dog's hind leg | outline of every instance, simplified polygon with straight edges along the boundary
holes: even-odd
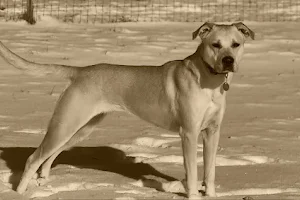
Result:
[[[93,132],[95,126],[104,118],[106,114],[104,113],[98,115],[93,118],[85,125],[79,130],[76,133],[66,144],[59,149],[44,162],[40,168],[40,175],[39,177],[43,179],[48,179],[50,172],[51,166],[54,161],[61,152],[69,148],[82,141],[87,137]]]
[[[39,147],[35,151],[27,160],[25,167],[25,169],[20,182],[17,188],[17,192],[22,193],[25,191],[31,178],[37,171],[42,163],[56,152],[69,141],[76,132],[86,124],[95,116],[100,113],[97,113],[97,108],[96,99],[91,98],[88,92],[80,90],[80,88],[70,86],[64,93],[61,97],[54,112],[53,116],[50,122],[47,133]]]

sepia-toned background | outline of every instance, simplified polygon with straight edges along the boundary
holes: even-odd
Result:
[[[99,63],[113,63],[127,65],[160,65],[171,60],[183,59],[193,53],[201,41],[199,37],[192,41],[192,33],[206,21],[221,21],[225,23],[242,21],[256,33],[255,41],[246,41],[245,52],[239,71],[235,74],[227,96],[227,108],[222,126],[217,159],[216,175],[217,195],[222,199],[300,199],[300,193],[300,13],[300,0],[217,0],[181,0],[122,0],[118,1],[64,0],[49,1],[45,0],[34,0],[34,15],[37,20],[36,25],[29,25],[21,19],[26,11],[26,1],[0,0],[0,40],[15,53],[32,61],[44,63],[54,63],[78,66],[84,66]],[[31,198],[37,200],[77,199],[183,199],[185,191],[179,183],[185,176],[183,166],[180,138],[178,134],[166,131],[149,124],[129,114],[116,112],[107,116],[104,120],[88,138],[69,150],[62,153],[54,163],[49,180],[42,182],[33,179],[23,197],[12,191],[18,183],[27,158],[40,143],[44,136],[56,103],[68,82],[57,77],[35,77],[24,74],[11,66],[0,57],[0,199],[6,200]],[[199,172],[203,170],[202,155],[203,148],[200,136],[198,148],[198,158]],[[202,173],[199,173],[199,189],[201,189]]]

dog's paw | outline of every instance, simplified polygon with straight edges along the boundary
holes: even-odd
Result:
[[[210,192],[212,193],[205,192],[205,196],[210,197],[217,197],[216,193],[214,192]]]
[[[213,187],[206,187],[205,192],[205,196],[210,197],[217,197],[215,190],[215,186],[211,186]]]
[[[40,177],[36,179],[36,185],[38,186],[42,186],[46,184],[49,180],[49,179],[44,177]]]
[[[188,195],[188,200],[198,200],[203,199],[201,195],[197,194],[190,194],[192,195]]]

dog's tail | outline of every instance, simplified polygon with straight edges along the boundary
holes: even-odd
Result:
[[[77,75],[78,68],[76,67],[63,65],[51,64],[43,64],[32,62],[29,61],[24,59],[11,51],[0,41],[0,55],[9,63],[15,67],[21,70],[22,70],[26,73],[37,76],[57,75],[62,77],[71,79]]]

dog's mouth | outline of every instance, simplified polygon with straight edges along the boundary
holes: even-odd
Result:
[[[210,72],[210,73],[215,74],[226,74],[232,72],[237,72],[237,68],[238,68],[235,62],[230,64],[225,64],[221,62],[211,66],[212,65],[210,65],[206,62],[204,60],[204,64],[205,63],[207,67]]]
[[[238,71],[234,68],[228,69],[226,69],[226,68],[222,70],[222,73],[226,73],[233,72],[234,73]]]
[[[238,66],[236,62],[235,62],[231,64],[229,64],[219,63],[219,64],[215,66],[215,71],[217,71],[219,73],[230,73],[230,72],[234,73],[238,71]]]
[[[228,66],[227,65],[223,66],[223,72],[235,72],[236,71],[234,66],[232,65]]]
[[[230,66],[216,65],[217,66],[213,67],[213,71],[215,71],[215,73],[222,74],[230,73],[230,72],[234,73],[237,72],[237,67],[234,65]]]

